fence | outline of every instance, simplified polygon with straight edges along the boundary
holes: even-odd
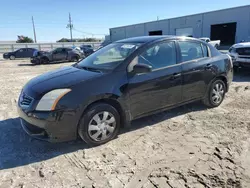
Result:
[[[64,43],[24,43],[6,44],[0,44],[0,53],[11,52],[12,52],[18,49],[23,48],[33,48],[44,51],[49,51],[59,47],[72,47],[73,45],[78,47],[81,45],[85,44],[92,45],[93,48],[95,49],[99,47],[101,43],[99,42],[83,42],[85,43],[77,42],[66,42]]]

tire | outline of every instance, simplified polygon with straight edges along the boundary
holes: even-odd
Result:
[[[10,60],[15,60],[15,56],[13,55],[11,55],[10,58]]]
[[[216,43],[215,48],[218,49],[219,45],[218,47],[218,43],[217,45]]]
[[[211,84],[211,85],[204,99],[203,100],[204,105],[211,108],[218,107],[223,101],[225,96],[226,90],[226,88],[225,84],[222,80],[218,79]]]
[[[74,62],[78,62],[80,58],[79,56],[74,56],[74,58],[73,56],[71,60]]]
[[[116,109],[112,106],[108,104],[104,103],[97,103],[88,109],[84,114],[80,121],[80,123],[78,127],[78,132],[79,136],[89,145],[92,146],[96,146],[107,143],[108,142],[113,139],[118,135],[120,128],[120,116]],[[107,137],[104,136],[106,135]]]

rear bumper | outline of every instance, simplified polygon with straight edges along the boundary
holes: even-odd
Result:
[[[60,142],[71,141],[77,139],[77,127],[72,125],[70,122],[72,122],[72,119],[67,116],[64,111],[58,112],[30,112],[26,113],[19,105],[18,107],[18,113],[20,117],[21,125],[24,131],[29,135],[34,138],[50,142]]]

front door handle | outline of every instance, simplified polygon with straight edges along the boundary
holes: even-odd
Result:
[[[181,76],[181,73],[174,73],[170,78],[170,80],[174,80]]]

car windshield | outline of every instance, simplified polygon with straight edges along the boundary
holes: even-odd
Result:
[[[82,68],[86,68],[84,67],[95,69],[100,69],[98,70],[104,69],[111,70],[118,66],[121,63],[133,52],[142,44],[134,43],[113,43],[111,44],[106,46],[100,49],[91,55],[81,61],[77,64],[77,67]]]

